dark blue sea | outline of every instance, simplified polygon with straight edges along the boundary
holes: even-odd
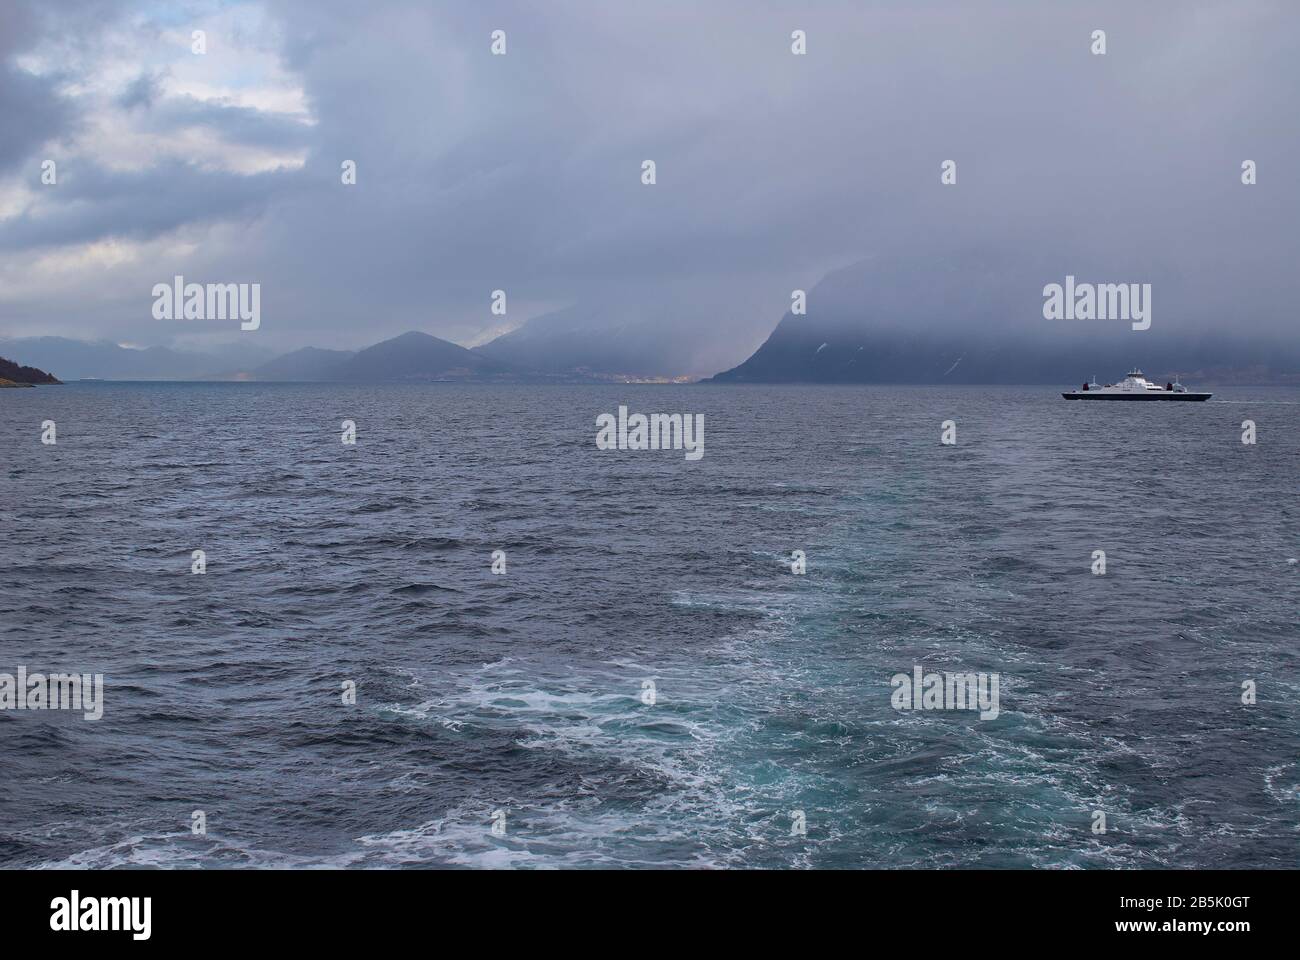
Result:
[[[80,383],[0,392],[0,669],[104,674],[103,719],[62,711],[0,711],[0,866],[7,867],[1231,867],[1300,867],[1300,390],[1223,386],[1209,403],[1066,403],[1052,387],[375,386]],[[689,463],[680,451],[597,450],[595,418],[624,404],[634,412],[704,414],[705,457]],[[890,678],[914,669],[997,673],[1000,715],[893,709]],[[940,444],[942,421],[956,421],[957,445]],[[356,421],[356,446],[339,442],[345,419]],[[57,444],[41,444],[42,421],[56,421]],[[191,574],[193,550],[206,551],[206,574]],[[1257,423],[1257,444],[1240,442],[1245,419]],[[793,550],[805,551],[807,573],[790,572]],[[1107,573],[1093,574],[1093,551],[1106,551]]]

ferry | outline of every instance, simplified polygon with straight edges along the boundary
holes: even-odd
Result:
[[[1129,372],[1123,380],[1114,384],[1098,385],[1093,377],[1093,383],[1084,383],[1081,389],[1062,393],[1064,399],[1156,401],[1206,401],[1213,393],[1190,391],[1175,379],[1163,387],[1146,379],[1141,370],[1135,368]]]

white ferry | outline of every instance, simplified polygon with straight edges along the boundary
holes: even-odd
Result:
[[[1212,397],[1211,393],[1190,391],[1176,380],[1168,383],[1163,387],[1146,379],[1142,371],[1135,369],[1130,371],[1122,381],[1114,384],[1098,385],[1093,377],[1093,383],[1084,383],[1081,389],[1062,393],[1065,399],[1158,401],[1163,400],[1204,401]]]

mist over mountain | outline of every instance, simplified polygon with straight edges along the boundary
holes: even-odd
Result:
[[[1276,297],[1276,275],[1267,264],[1238,263],[1226,285],[1218,275],[1182,269],[1163,252],[1099,251],[1057,230],[1041,235],[1015,234],[1015,249],[952,242],[906,243],[828,273],[806,291],[806,313],[775,319],[792,299],[778,279],[730,298],[632,288],[620,298],[548,312],[473,350],[423,332],[411,332],[353,351],[304,347],[273,358],[254,338],[199,353],[160,347],[129,349],[109,341],[85,342],[52,337],[0,340],[0,348],[20,363],[58,372],[65,379],[247,379],[268,381],[607,380],[712,376],[713,382],[1039,383],[1074,384],[1089,376],[1111,381],[1136,364],[1158,379],[1178,375],[1197,382],[1300,382],[1300,338],[1280,334],[1290,319]],[[1134,330],[1130,319],[1049,319],[1044,316],[1044,288],[1068,283],[1140,287],[1150,329]],[[699,321],[701,312],[715,317],[733,336],[719,339],[714,323]]]
[[[1119,377],[1135,364],[1159,379],[1175,375],[1211,382],[1300,382],[1300,343],[1268,332],[1243,334],[1235,318],[1241,311],[1268,310],[1267,304],[1252,308],[1247,277],[1241,291],[1216,289],[1197,278],[1184,276],[1160,264],[1129,257],[1123,263],[1041,247],[1014,257],[975,250],[950,250],[926,256],[893,255],[874,257],[833,273],[807,293],[807,314],[787,312],[765,343],[744,362],[713,377],[711,382],[908,383],[1074,383],[1094,374],[1104,382]],[[1127,319],[1044,319],[1044,288],[1076,274],[1079,282],[1149,282],[1151,328],[1137,331]]]
[[[518,328],[474,349],[478,353],[518,368],[553,375],[586,375],[609,378],[706,376],[743,355],[746,341],[758,342],[772,315],[764,305],[775,302],[780,290],[755,290],[729,300],[700,294],[637,291],[620,298],[593,304],[578,304],[531,319]],[[733,333],[722,339],[716,332],[719,325]]]
[[[271,381],[326,381],[336,379],[339,370],[345,362],[355,356],[355,352],[305,347],[278,357],[252,370],[252,379]]]
[[[1135,365],[1157,380],[1178,378],[1195,383],[1300,383],[1300,362],[1293,344],[1277,343],[1245,344],[1224,336],[1182,340],[1155,333],[1140,345],[1118,333],[1094,339],[983,340],[972,336],[831,329],[800,323],[807,318],[787,316],[766,344],[747,361],[708,380],[714,383],[1044,384],[1076,385],[1094,377],[1101,383],[1116,381]]]
[[[510,365],[554,374],[618,372],[640,374],[651,374],[680,367],[682,353],[670,338],[650,327],[610,321],[603,310],[575,306],[533,318],[520,327],[474,349],[475,353]]]

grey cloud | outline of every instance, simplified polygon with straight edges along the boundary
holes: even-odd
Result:
[[[65,165],[61,170],[55,209],[36,218],[29,216],[14,218],[0,233],[0,249],[32,249],[92,242],[109,237],[150,240],[186,225],[220,220],[251,219],[263,212],[274,197],[281,197],[292,188],[293,173],[273,172],[251,175],[201,171],[181,162],[168,162],[144,172],[114,172],[95,167],[79,169]]]
[[[127,88],[125,92],[118,98],[118,104],[125,109],[129,110],[152,107],[158,97],[160,76],[150,72],[142,72]]]
[[[295,149],[311,145],[314,139],[312,128],[294,116],[273,113],[235,105],[216,105],[188,97],[178,97],[150,105],[146,129],[163,134],[191,127],[206,127],[218,132],[233,148],[252,147],[279,149]]]
[[[2,4],[0,8],[0,131],[0,174],[6,173],[28,160],[39,145],[61,133],[70,121],[71,113],[48,79],[34,77],[16,68],[11,61],[12,57],[23,50],[38,34],[38,19],[23,5]]]
[[[394,1],[337,8],[303,0],[268,0],[283,37],[282,64],[301,79],[317,126],[305,128],[246,111],[154,104],[156,129],[202,122],[247,145],[305,147],[308,167],[293,175],[237,180],[190,176],[183,191],[163,184],[181,170],[157,170],[150,182],[109,184],[101,200],[61,209],[58,230],[23,223],[8,248],[116,229],[133,236],[227,215],[254,217],[236,247],[203,246],[193,260],[231,278],[257,273],[286,345],[356,346],[410,328],[463,336],[500,322],[486,310],[491,289],[506,288],[513,304],[576,305],[616,317],[654,315],[657,298],[679,313],[699,304],[692,326],[714,357],[733,345],[736,361],[781,318],[791,290],[853,260],[888,253],[916,266],[898,273],[890,302],[924,292],[929,259],[972,249],[1053,272],[1018,271],[1039,287],[1076,264],[1159,274],[1189,323],[1210,323],[1235,304],[1243,332],[1284,329],[1297,295],[1292,238],[1300,191],[1288,170],[1300,148],[1294,117],[1300,88],[1289,39],[1300,17],[1292,6],[1260,1],[1219,8],[1181,4],[879,3],[784,4],[741,2],[432,4]],[[105,306],[104,330],[151,332]],[[809,34],[808,56],[790,55],[789,33],[798,26]],[[489,56],[489,32],[506,29],[510,54]],[[1260,163],[1260,185],[1240,186],[1240,161]],[[1108,56],[1090,56],[1089,33],[1108,30]],[[957,160],[958,186],[939,186],[939,163]],[[641,160],[657,160],[659,185],[639,185]],[[357,160],[359,184],[340,186],[339,163]]]

